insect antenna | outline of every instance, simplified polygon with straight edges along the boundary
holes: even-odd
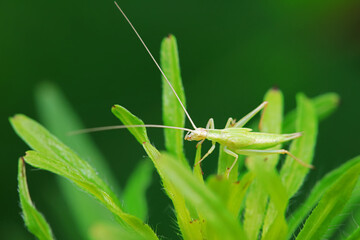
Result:
[[[75,135],[87,133],[105,131],[117,129],[134,128],[146,127],[151,128],[166,128],[171,129],[184,130],[190,132],[194,132],[194,130],[186,128],[179,127],[173,126],[158,125],[152,124],[145,124],[143,125],[119,125],[107,126],[91,128],[84,129],[73,131],[68,133],[68,135]]]
[[[155,59],[145,43],[135,28],[125,14],[115,0],[114,2],[117,7],[129,24],[148,53],[157,67],[158,68],[170,87],[180,104],[192,125],[195,130],[197,128],[186,109],[172,85],[166,76],[162,69],[158,63]]]

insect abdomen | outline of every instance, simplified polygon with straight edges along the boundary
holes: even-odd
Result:
[[[233,131],[228,129],[223,130],[212,130],[208,132],[207,138],[218,143],[228,147],[230,149],[236,150],[237,149],[265,149],[273,147],[283,142],[285,142],[298,137],[301,135],[299,133],[291,134],[276,134],[255,132],[245,131],[241,131],[239,128]]]
[[[278,145],[282,143],[298,137],[301,135],[299,134],[274,134],[268,133],[250,132],[252,133],[247,133],[253,138],[254,142],[253,143],[249,145],[242,148],[243,149],[265,149],[273,147]]]

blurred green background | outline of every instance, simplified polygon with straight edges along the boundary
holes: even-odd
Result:
[[[135,25],[158,60],[161,39],[171,33],[177,37],[183,78],[189,112],[197,125],[205,125],[209,118],[214,117],[216,127],[223,127],[228,117],[239,118],[261,103],[264,93],[274,85],[283,90],[287,111],[295,107],[295,94],[301,91],[312,97],[331,91],[341,95],[341,103],[337,112],[320,125],[318,141],[314,164],[316,168],[309,177],[304,191],[327,172],[359,153],[360,126],[359,122],[360,60],[360,2],[355,0],[341,0],[265,1],[153,1],[135,0],[118,2]],[[34,99],[35,90],[39,83],[46,81],[54,82],[60,87],[87,127],[120,124],[111,114],[110,107],[116,103],[121,104],[148,123],[161,123],[161,83],[160,74],[131,30],[111,1],[20,1],[1,0],[0,5],[0,72],[1,106],[0,111],[1,142],[2,150],[0,239],[28,239],[32,236],[25,230],[20,214],[17,192],[17,160],[28,148],[13,132],[8,122],[8,117],[16,113],[23,113],[35,119],[39,119]],[[123,186],[137,162],[146,156],[144,151],[127,131],[99,132],[91,135],[107,159],[119,183]],[[66,205],[62,199],[52,174],[27,167],[30,192],[36,205],[46,216],[59,239],[66,239],[66,233],[58,223],[59,217],[55,212],[61,212],[63,218],[71,223]],[[148,194],[150,209],[149,223],[162,235],[174,239],[174,219],[171,204],[161,189],[158,176],[154,172],[154,179]],[[148,134],[156,147],[163,149],[162,130],[152,130]],[[204,163],[206,171],[215,172],[215,155]],[[194,155],[195,143],[185,143],[189,159]]]

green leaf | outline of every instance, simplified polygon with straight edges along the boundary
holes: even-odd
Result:
[[[232,189],[232,183],[227,179],[223,176],[216,175],[212,175],[207,178],[206,184],[213,193],[221,200],[223,205],[226,206],[229,200],[231,191]]]
[[[356,240],[360,239],[360,227],[356,228],[358,229],[355,229],[353,233],[347,238],[345,239],[348,240]]]
[[[259,239],[258,235],[261,227],[263,224],[268,198],[268,194],[261,184],[256,178],[256,175],[253,171],[255,178],[250,187],[248,191],[245,204],[244,223],[244,228],[246,233],[249,240],[255,240]],[[254,170],[256,167],[254,165]]]
[[[228,179],[221,175],[213,175],[208,177],[207,181],[207,185],[222,201],[232,215],[235,219],[239,217],[240,209],[243,203],[243,200],[248,189],[254,178],[254,174],[251,172],[249,172],[244,175],[240,181],[234,182]]]
[[[200,161],[201,157],[201,154],[202,144],[201,144],[196,147],[196,152],[193,169],[193,174],[196,178],[201,184],[205,184],[203,177],[203,172],[201,168],[201,164],[195,164]],[[197,210],[190,202],[186,202],[186,206],[189,212],[191,218],[199,220],[201,217],[200,215],[199,217]],[[199,221],[194,223],[199,224],[202,227],[206,226]],[[207,231],[205,230],[201,230],[201,232]]]
[[[212,233],[211,239],[247,239],[240,224],[229,212],[221,202],[219,198],[203,184],[198,181],[191,171],[175,160],[169,155],[163,153],[160,159],[161,163],[159,166],[164,178],[169,179],[176,189],[184,194],[185,198],[199,210],[199,215],[203,216],[208,228]]]
[[[327,93],[316,97],[317,98],[312,99],[312,103],[313,103],[317,116],[318,120],[321,121],[325,119],[333,113],[337,108],[340,102],[340,98],[338,94],[336,93]]]
[[[84,126],[76,115],[70,104],[63,95],[60,90],[55,85],[48,83],[43,83],[37,88],[36,95],[36,102],[41,119],[45,126],[55,135],[68,146],[75,150],[82,158],[87,160],[91,165],[95,167],[101,176],[106,176],[107,183],[119,193],[120,189],[104,158],[98,150],[88,134],[69,135],[68,133],[75,130],[84,129]],[[75,220],[76,226],[80,231],[84,237],[88,236],[90,227],[96,222],[102,220],[113,221],[112,215],[93,198],[84,192],[79,190],[70,182],[63,178],[58,177],[58,182],[63,195],[66,199],[67,203],[71,210],[69,211]]]
[[[314,187],[304,203],[290,216],[289,223],[289,233],[288,237],[290,238],[301,223],[305,219],[327,190],[342,176],[350,169],[360,163],[360,156],[352,159],[348,161],[338,168],[325,175]]]
[[[161,47],[160,60],[163,71],[172,85],[175,91],[178,95],[182,103],[186,108],[185,96],[180,73],[180,68],[177,45],[176,38],[172,35],[170,35],[162,40]],[[162,92],[163,118],[164,125],[170,126],[185,127],[185,113],[178,100],[165,78],[162,75],[163,94]],[[175,156],[180,161],[187,166],[189,165],[184,155],[183,146],[183,131],[171,129],[164,129],[165,135],[165,144],[167,151]]]
[[[340,213],[338,217],[342,218],[345,217],[345,219],[342,224],[345,224],[345,226],[342,230],[344,231],[342,232],[350,233],[354,231],[359,228],[359,224],[358,224],[360,217],[360,210],[358,206],[358,205],[360,201],[360,178],[359,178],[352,195],[347,204],[343,210],[342,213]]]
[[[324,234],[324,238],[329,239],[332,237],[335,238],[339,238],[344,235],[343,234],[343,232],[351,232],[355,230],[353,229],[358,227],[358,225],[356,225],[357,218],[358,220],[359,209],[358,205],[360,201],[360,178],[359,178],[350,197],[344,208],[342,210],[337,216],[333,218],[330,224],[330,226],[327,230],[325,236]],[[345,226],[344,228],[340,228],[339,226]]]
[[[118,227],[117,225],[106,222],[98,222],[94,224],[93,224],[90,230],[90,236],[92,240],[117,240],[121,239],[132,240],[138,240],[139,236],[131,232],[125,231],[124,230],[124,229]]]
[[[147,127],[137,127],[133,128],[127,128],[130,132],[143,147],[146,152],[150,158],[153,162],[156,168],[157,168],[158,162],[160,155],[159,151],[154,147],[150,144],[150,141],[147,135],[146,128]],[[113,114],[121,121],[122,121],[125,126],[134,125],[144,125],[144,122],[125,108],[119,105],[113,105],[112,110]]]
[[[277,189],[284,193],[278,195],[283,197],[277,200],[274,192],[271,197],[267,208],[262,231],[262,239],[270,239],[277,238],[279,239],[284,238],[287,230],[287,225],[285,219],[285,212],[287,205],[287,196],[286,191],[283,185],[278,183],[272,182],[276,186],[281,186]],[[282,133],[283,111],[283,107],[284,103],[282,93],[277,89],[271,89],[265,96],[264,100],[269,102],[269,103],[262,116],[263,120],[261,128],[262,132],[278,133]],[[265,166],[271,169],[275,168],[279,160],[279,155],[268,155],[266,161]],[[267,174],[271,174],[274,181],[280,181],[277,171],[271,170]],[[278,146],[271,149],[279,149],[282,147],[280,145]],[[274,187],[268,186],[272,189]]]
[[[200,181],[198,182],[204,183],[203,174],[201,167],[201,164],[195,164],[198,163],[201,159],[201,154],[202,144],[201,144],[197,146],[195,158],[193,170],[194,176]]]
[[[22,209],[23,217],[25,224],[29,231],[36,236],[39,240],[50,240],[54,239],[51,229],[49,225],[42,214],[35,208],[35,206],[31,200],[28,188],[26,177],[26,171],[24,161],[23,159],[19,159],[18,170],[18,186],[19,190],[20,204]]]
[[[160,154],[158,150],[151,145],[146,133],[146,129],[145,127],[137,129],[129,128],[129,130],[143,147],[146,152],[152,161],[159,174],[161,178],[166,192],[169,197],[172,201],[174,206],[177,219],[179,227],[181,231],[182,235],[185,240],[189,239],[193,240],[202,239],[201,226],[198,222],[194,222],[187,208],[185,200],[181,192],[179,192],[169,180],[169,179],[164,176],[161,170]],[[126,125],[143,125],[142,121],[134,115],[124,108],[118,105],[115,105],[112,110],[115,115]]]
[[[282,132],[281,127],[282,129],[283,111],[283,96],[281,91],[273,88],[268,91],[265,95],[264,100],[268,102],[268,105],[264,109],[262,115],[262,119],[260,123],[260,128],[259,126],[261,132],[272,133],[276,133],[280,134]],[[277,153],[272,155],[266,155],[266,166],[272,168],[276,166],[278,162],[279,156]],[[278,146],[270,149],[280,149],[281,146]],[[264,157],[261,158],[264,159]]]
[[[260,128],[261,132],[274,133],[281,133],[282,120],[283,116],[283,97],[282,93],[279,89],[275,88],[273,88],[268,91],[265,95],[264,100],[268,102],[268,104],[264,109],[262,115],[262,122],[260,123],[261,127]]]
[[[134,115],[129,112],[128,110],[123,107],[119,105],[114,105],[111,110],[114,115],[125,125],[144,125],[144,122]],[[145,127],[138,127],[134,128],[127,128],[140,144],[142,144],[145,142],[149,142]]]
[[[174,206],[179,228],[180,228],[182,235],[183,239],[188,240],[201,240],[203,239],[201,222],[194,220],[189,210],[182,192],[171,182],[169,177],[165,175],[163,171],[163,167],[164,161],[160,160],[162,159],[161,155],[156,148],[154,148],[150,143],[146,142],[143,145],[143,146],[148,155],[152,160],[162,180],[163,185],[166,192],[169,197],[172,201]],[[191,203],[190,201],[191,206],[195,206]]]
[[[302,133],[301,137],[293,141],[289,150],[292,154],[303,161],[303,162],[311,164],[313,158],[316,141],[318,126],[316,113],[313,105],[311,101],[303,94],[297,94],[297,110],[296,131]],[[301,165],[289,156],[287,156],[284,164],[281,170],[280,175],[289,195],[289,199],[297,192],[302,185],[306,175],[309,171],[309,169]]]
[[[169,197],[172,201],[174,206],[179,228],[180,228],[182,235],[185,240],[190,239],[192,240],[203,239],[202,235],[201,226],[199,221],[194,221],[189,210],[183,195],[182,192],[177,189],[172,183],[169,178],[163,175],[162,167],[163,161],[160,161],[161,155],[156,148],[154,148],[150,143],[144,142],[143,146],[148,155],[152,160],[162,180],[163,185],[166,192]]]
[[[77,152],[79,156],[88,161],[91,165],[95,167],[101,176],[106,176],[107,182],[115,189],[120,190],[115,177],[109,167],[105,158],[99,151],[94,143],[88,134],[69,135],[68,132],[84,129],[85,127],[75,112],[70,104],[60,90],[54,84],[48,83],[43,83],[37,88],[36,95],[36,101],[41,120],[45,127],[67,145]]]
[[[124,191],[123,199],[124,203],[124,209],[129,213],[139,218],[139,219],[146,220],[148,212],[148,208],[146,198],[146,191],[150,185],[152,177],[153,170],[153,166],[149,159],[146,159],[138,164],[135,170],[127,181],[126,187]]]
[[[120,206],[120,202],[115,195],[110,189],[99,177],[96,172],[88,163],[81,159],[69,148],[52,135],[44,128],[39,124],[33,120],[23,115],[17,115],[10,119],[13,126],[18,135],[24,139],[35,151],[28,151],[24,159],[29,164],[35,167],[47,170],[69,179],[86,192],[92,195],[102,203],[129,227],[130,231],[137,233],[141,239],[157,239],[155,234],[148,225],[144,224],[141,220],[131,215],[124,213]]]
[[[324,195],[317,206],[312,212],[296,239],[299,240],[304,240],[308,239],[310,240],[323,239],[323,236],[326,231],[331,223],[332,219],[339,214],[349,199],[354,188],[356,184],[360,174],[360,162],[354,166],[346,171],[331,187]]]
[[[248,172],[243,176],[242,177],[240,181],[232,183],[232,188],[230,192],[229,200],[227,204],[227,207],[229,211],[235,218],[239,218],[240,212],[241,212],[241,208],[244,204],[243,201],[249,187],[253,181],[255,176],[252,172]]]
[[[265,232],[263,229],[263,237],[267,233],[273,221],[277,221],[276,229],[270,230],[279,234],[279,240],[287,229],[284,214],[286,207],[286,200],[287,196],[282,184],[277,173],[273,170],[278,161],[279,155],[267,155],[265,156],[251,156],[247,158],[248,167],[255,176],[255,179],[252,185],[250,186],[248,195],[246,199],[246,203],[244,223],[244,227],[249,239],[257,239],[262,225],[264,223],[269,194],[271,198],[271,204],[276,204],[274,206],[272,215],[266,219],[265,228]],[[264,101],[268,102],[267,106],[263,111],[259,128],[264,132],[275,133],[281,133],[282,117],[283,113],[283,94],[277,89],[271,89],[265,94]],[[270,179],[279,183],[278,190],[278,194],[274,188],[276,184],[269,186]],[[280,149],[280,146],[278,146],[271,149]],[[269,179],[265,180],[267,176]]]
[[[266,164],[259,162],[254,162],[254,164],[249,164],[250,170],[254,173],[259,187],[257,190],[261,197],[263,193],[267,193],[266,197],[270,196],[269,210],[273,214],[270,219],[265,219],[263,231],[262,235],[262,239],[285,239],[287,231],[287,225],[285,219],[285,211],[287,206],[288,198],[287,192],[282,182],[275,169],[266,167]],[[253,206],[253,212],[256,207],[257,206]]]
[[[340,100],[340,98],[338,94],[334,93],[326,93],[311,99],[311,101],[315,109],[316,114],[319,122],[325,119],[333,113],[337,108],[339,104]],[[284,120],[283,129],[284,127],[283,132],[286,133],[291,133],[296,131],[296,122],[296,110],[294,110],[287,113]]]

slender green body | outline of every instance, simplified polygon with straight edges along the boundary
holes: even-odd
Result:
[[[234,161],[232,165],[228,170],[226,174],[228,177],[238,158],[238,154],[245,155],[257,155],[280,154],[286,154],[290,156],[302,165],[306,167],[313,168],[313,166],[303,162],[288,151],[284,149],[271,149],[274,147],[284,142],[300,137],[302,133],[281,134],[257,132],[252,132],[252,129],[243,127],[254,115],[267,105],[267,102],[264,102],[255,109],[237,122],[236,122],[230,117],[224,129],[215,129],[213,119],[209,120],[206,128],[195,128],[195,130],[191,130],[185,135],[185,140],[192,141],[200,141],[199,145],[206,139],[212,141],[212,146],[197,164],[201,163],[208,155],[210,155],[215,148],[215,144],[218,143],[224,147],[224,152],[234,157]]]
[[[221,130],[213,129],[208,129],[206,138],[209,140],[214,141],[224,146],[226,146],[230,149],[234,151],[244,149],[267,149],[276,146],[281,143],[291,140],[300,136],[300,133],[286,134],[277,134],[256,132],[252,132],[252,129],[246,128],[226,128]]]

